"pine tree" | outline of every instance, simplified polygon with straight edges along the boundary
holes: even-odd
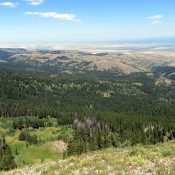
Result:
[[[0,168],[1,172],[3,170],[7,170],[15,168],[16,166],[14,159],[14,156],[13,158],[12,153],[10,147],[5,143],[5,139],[4,138],[0,136]]]

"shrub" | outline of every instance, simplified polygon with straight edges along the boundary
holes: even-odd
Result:
[[[162,152],[162,156],[165,157],[171,156],[174,155],[174,151],[170,148],[164,148]]]

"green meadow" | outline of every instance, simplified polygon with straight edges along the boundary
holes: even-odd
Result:
[[[0,131],[1,135],[5,136],[6,143],[10,146],[16,162],[18,167],[21,167],[29,165],[30,166],[37,163],[41,163],[62,159],[64,150],[58,150],[60,145],[59,144],[64,142],[66,147],[66,143],[63,141],[67,141],[72,138],[72,129],[69,128],[65,126],[59,126],[45,127],[36,129],[30,128],[24,129],[28,131],[30,135],[36,135],[39,142],[38,144],[29,144],[25,141],[21,141],[19,140],[19,136],[22,131],[23,130],[16,129],[16,130],[12,128],[12,120],[13,119],[9,118],[5,120],[4,119],[0,119]],[[53,118],[52,120],[53,124],[55,121]]]

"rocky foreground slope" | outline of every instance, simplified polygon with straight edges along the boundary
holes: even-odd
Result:
[[[67,159],[53,162],[36,165],[31,167],[27,167],[22,169],[18,169],[7,172],[1,172],[0,175],[84,175],[86,174],[93,175],[97,174],[102,175],[114,175],[123,174],[132,175],[136,174],[143,175],[151,175],[155,174],[164,175],[171,175],[175,174],[175,141],[172,142],[150,146],[142,146],[138,145],[133,147],[119,148],[112,148],[105,150],[98,151],[85,154],[75,157],[71,157]]]

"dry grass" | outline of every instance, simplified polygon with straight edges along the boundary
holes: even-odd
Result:
[[[71,74],[71,69],[75,69],[73,68],[78,67],[83,63],[85,62],[87,63],[86,65],[82,67],[82,69],[93,70],[96,68],[99,70],[106,70],[117,69],[117,70],[126,74],[131,74],[129,73],[137,72],[150,71],[152,66],[155,65],[159,66],[164,65],[174,65],[175,63],[175,53],[173,54],[166,54],[159,51],[143,52],[128,51],[118,52],[108,52],[108,54],[99,56],[95,54],[81,53],[78,51],[68,50],[60,54],[42,53],[36,52],[32,52],[21,54],[16,54],[10,58],[16,62],[20,61],[24,61],[30,64],[33,63],[38,63],[43,64],[48,62],[51,62],[47,64],[53,65],[62,64],[67,64],[67,69]],[[65,61],[64,57],[68,58]]]
[[[23,169],[15,170],[1,174],[4,175],[58,175],[56,174],[63,175],[96,175],[94,174],[101,175],[142,175],[140,174],[149,175],[175,175],[175,141],[166,143],[150,146],[144,146],[138,145],[133,147],[119,148],[112,148],[105,150],[100,151],[92,152],[78,156],[71,157],[65,160],[61,160],[57,162],[53,162],[45,164],[36,165],[32,167]]]

